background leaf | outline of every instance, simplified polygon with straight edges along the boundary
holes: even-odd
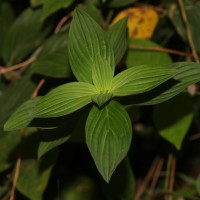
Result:
[[[126,6],[133,3],[137,1],[138,0],[122,0],[124,1],[118,0],[111,0],[109,4],[110,7],[119,7]]]
[[[139,39],[130,39],[129,42],[130,47],[127,54],[126,60],[126,64],[128,68],[140,65],[156,65],[171,64],[172,62],[171,58],[170,57],[167,53],[163,52],[154,51],[142,49],[137,49],[137,45],[139,47],[160,47],[159,45],[149,40]],[[132,48],[131,45],[135,46],[135,48]]]
[[[14,19],[14,14],[12,9],[10,5],[6,2],[0,2],[0,28],[1,26],[0,31],[0,56],[1,58],[3,48],[2,43],[3,43],[9,29]]]
[[[181,148],[181,146],[187,132],[191,124],[193,116],[193,103],[191,98],[188,94],[184,93],[178,95],[172,99],[161,104],[156,105],[154,111],[154,120],[156,127],[158,130],[160,135],[169,142],[172,143],[179,151]]]
[[[91,154],[98,169],[100,173],[106,182],[110,182],[109,181],[114,171],[118,165],[126,155],[129,149],[131,141],[132,135],[131,121],[127,113],[123,107],[119,103],[112,101],[107,105],[100,109],[94,105],[90,112],[86,124],[86,142]]]
[[[74,0],[58,0],[60,1],[52,0],[43,0],[43,9],[42,18],[43,20],[49,16],[50,15],[62,8],[66,8],[67,7],[71,5],[69,4],[72,4]]]
[[[25,101],[30,98],[35,88],[36,87],[34,82],[31,79],[31,75],[33,74],[29,73],[26,75],[15,83],[15,84],[4,92],[2,96],[0,96],[0,104],[4,106],[1,106],[0,109],[0,133],[2,133],[4,124],[8,119],[13,112]]]
[[[33,10],[29,8],[27,8],[14,22],[11,26],[7,33],[7,34],[3,43],[3,47],[4,51],[2,52],[3,58],[7,66],[12,65],[17,63],[21,61],[39,44],[41,37],[41,32],[42,24],[40,20],[41,10],[37,9],[38,10]]]
[[[71,74],[71,72],[68,60],[67,45],[67,32],[61,32],[49,38],[45,43],[37,59],[31,66],[33,71],[40,74],[56,78],[60,78],[69,77]]]
[[[172,68],[167,66],[151,65],[142,65],[140,66],[136,66],[132,68],[127,69],[115,76],[113,80],[113,87],[112,89],[114,96],[125,96],[142,93],[152,89],[174,76],[175,72]]]
[[[69,59],[72,70],[78,81],[80,81],[92,83],[92,69],[96,56],[100,56],[108,62],[112,69],[115,67],[114,62],[114,54],[112,48],[107,39],[105,33],[97,23],[87,14],[81,9],[77,9],[74,14],[74,16],[70,27],[69,36],[69,47],[68,51],[69,55]]]
[[[110,27],[107,32],[108,37],[111,42],[111,43],[113,47],[114,54],[115,60],[115,65],[117,65],[120,61],[124,55],[127,48],[127,18],[124,18]]]

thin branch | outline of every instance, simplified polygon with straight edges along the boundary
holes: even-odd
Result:
[[[172,193],[173,193],[174,185],[175,174],[176,168],[176,159],[173,155],[171,169],[170,179],[169,186],[169,193],[168,200],[173,200]]]
[[[200,133],[196,133],[198,134],[195,134],[191,136],[190,135],[190,140],[193,140],[191,141],[195,140],[200,139]]]
[[[192,50],[192,53],[194,57],[196,62],[199,63],[200,61],[196,50],[192,36],[192,34],[190,28],[190,27],[187,16],[184,5],[183,0],[178,0],[181,11],[182,17],[186,27],[186,31],[189,43]]]
[[[58,34],[56,33],[60,32],[61,29],[66,22],[72,17],[73,13],[72,12],[62,18],[57,25],[54,31],[54,34]]]
[[[164,184],[165,190],[165,194],[166,192],[165,199],[168,200],[169,200],[169,184],[171,171],[172,161],[173,155],[171,154],[169,154],[167,164],[167,170],[165,180],[165,186]]]
[[[12,185],[11,192],[9,200],[14,200],[15,198],[15,190],[16,186],[20,171],[21,161],[23,148],[24,138],[25,129],[21,129],[20,131],[21,135],[21,143],[20,147],[19,156],[16,163],[15,171],[13,179],[13,183]]]
[[[140,200],[141,195],[143,194],[148,184],[152,178],[154,173],[155,173],[156,168],[159,161],[159,159],[160,158],[156,157],[153,162],[143,182],[139,188],[138,189],[137,193],[136,193],[134,198],[132,199],[135,200]]]
[[[31,97],[31,99],[36,97],[38,95],[39,91],[45,82],[45,81],[44,77],[43,80],[42,78],[36,88]]]
[[[129,45],[129,48],[133,49],[142,50],[155,51],[168,53],[172,54],[177,55],[188,57],[194,57],[193,54],[191,54],[184,52],[171,49],[158,47],[150,47],[139,45],[135,45],[131,44],[133,45]]]
[[[4,74],[9,72],[12,71],[25,67],[30,64],[37,59],[36,58],[34,55],[33,57],[31,57],[27,60],[20,63],[6,68],[7,67],[0,66],[0,74]]]
[[[161,158],[160,157],[155,171],[155,172],[151,185],[149,191],[149,195],[148,200],[151,200],[152,198],[153,193],[157,183],[160,176],[161,172],[164,162],[165,161]]]

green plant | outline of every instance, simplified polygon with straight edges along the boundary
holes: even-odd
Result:
[[[41,178],[32,183],[36,190],[24,189],[25,185],[24,178],[19,178],[17,188],[27,196],[36,200],[42,198],[42,194],[47,185],[49,177],[58,155],[57,148],[67,141],[78,141],[85,142],[90,152],[96,166],[103,179],[112,186],[112,176],[114,171],[122,168],[130,176],[129,187],[133,186],[132,173],[126,157],[131,145],[133,130],[132,114],[137,116],[137,110],[140,106],[155,105],[153,116],[156,127],[163,138],[174,145],[177,149],[181,149],[182,142],[192,121],[192,104],[191,97],[184,91],[188,86],[200,81],[200,64],[193,62],[178,62],[172,63],[170,58],[165,55],[155,64],[148,60],[142,64],[135,65],[132,61],[132,52],[128,52],[127,59],[128,69],[116,69],[126,52],[128,44],[131,44],[135,40],[127,40],[127,17],[121,20],[106,30],[102,29],[97,22],[85,12],[83,8],[77,8],[73,14],[73,18],[70,24],[69,32],[64,30],[50,37],[44,44],[37,58],[33,63],[31,69],[27,71],[21,80],[10,91],[1,98],[0,102],[5,102],[9,97],[14,109],[6,110],[1,111],[5,114],[3,121],[5,131],[14,131],[21,130],[23,136],[24,128],[28,127],[27,145],[28,157],[32,159],[32,163],[27,159],[21,166],[24,171],[31,176],[35,181],[39,173]],[[28,8],[10,28],[2,50],[2,57],[8,66],[22,60],[29,55],[36,46],[43,41],[52,26],[42,27],[42,22],[37,19],[41,14],[39,9],[35,11]],[[55,88],[48,87],[49,92],[43,96],[37,96],[21,104],[36,89],[31,79],[33,72],[56,78],[71,78]],[[25,24],[31,21],[35,24],[33,30],[26,30],[32,34],[22,39],[14,37],[13,41],[9,41],[11,36],[17,31],[21,31],[17,24],[21,22],[23,18]],[[68,6],[74,1],[69,1],[54,5],[53,2],[44,1],[44,10],[41,18],[44,19],[62,7]],[[44,131],[38,145],[37,133],[38,129]],[[48,166],[40,175],[39,166],[43,163]],[[16,88],[24,90],[19,93],[20,97],[15,100]],[[139,44],[148,45],[149,41],[137,40]],[[125,199],[131,199],[132,189],[130,192]],[[10,136],[4,136],[6,141],[10,141]],[[18,144],[19,138],[14,138],[14,143]],[[118,0],[112,4],[121,6]],[[134,51],[135,55],[143,57],[140,53]],[[174,131],[178,130],[180,134],[174,135]],[[36,161],[35,157],[39,157],[40,161]],[[39,194],[33,194],[39,189]],[[42,187],[37,189],[40,182]],[[128,0],[126,4],[134,2]],[[85,6],[89,4],[87,0]],[[110,3],[102,2],[106,5]],[[9,96],[12,92],[14,96]],[[97,8],[93,7],[90,11]],[[161,64],[163,59],[165,63]],[[168,116],[164,117],[166,112]],[[31,43],[27,44],[30,39]],[[10,116],[15,108],[14,113]]]

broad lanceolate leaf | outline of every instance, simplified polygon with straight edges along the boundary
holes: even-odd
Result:
[[[174,76],[175,72],[172,68],[167,66],[145,65],[140,65],[142,66],[137,66],[126,70],[120,73],[114,77],[113,84],[112,93],[113,91],[114,96],[125,96],[142,93],[152,89]]]
[[[10,28],[6,36],[3,45],[4,52],[3,50],[2,54],[3,58],[6,64],[7,65],[11,65],[19,62],[29,54],[36,46],[38,44],[42,34],[41,35],[41,30],[42,24],[40,20],[40,18],[41,10],[33,10],[29,8],[28,8],[17,18]]]
[[[107,32],[108,37],[113,47],[115,60],[115,65],[117,65],[119,63],[123,56],[127,48],[127,18],[124,18],[115,24],[111,26]]]
[[[97,168],[105,181],[109,182],[110,179],[114,171],[118,165],[126,155],[129,149],[131,143],[132,133],[131,121],[127,113],[123,107],[118,103],[112,100],[109,104],[102,108],[97,108],[99,107],[94,106],[90,112],[86,124],[86,142],[89,149],[97,167]]]
[[[36,115],[36,107],[39,100],[41,100],[41,97],[38,97],[32,100],[29,100],[27,101],[23,104],[13,113],[4,126],[4,130],[6,131],[10,131],[15,130],[22,128],[27,127],[32,120]]]
[[[153,50],[142,49],[142,47],[160,47],[159,45],[149,40],[139,39],[130,39],[129,41],[129,45],[131,45],[127,53],[126,62],[127,67],[130,68],[135,66],[144,65],[156,65],[171,64],[172,62],[172,60],[168,54],[164,52],[152,51]],[[141,46],[141,50],[140,48]]]
[[[108,40],[105,33],[101,28],[90,16],[86,14],[83,10],[77,9],[75,12],[74,17],[72,21],[69,33],[69,47],[68,51],[69,55],[69,59],[72,70],[77,79],[80,81],[92,83],[92,69],[94,66],[94,62],[97,56],[101,56],[104,61],[105,59],[114,71],[114,55],[112,47]]]
[[[200,81],[200,64],[195,63],[191,62],[179,62],[171,65],[171,67],[175,69],[176,71],[176,75],[171,79],[164,83],[158,87],[150,91],[143,94],[135,95],[130,97],[123,100],[125,104],[131,104],[148,105],[152,105],[160,103],[165,101],[175,96],[180,93],[188,86],[192,84]]]
[[[33,71],[40,74],[47,76],[58,78],[62,78],[67,77],[72,74],[71,73],[70,68],[68,60],[67,47],[67,32],[61,32],[49,38],[44,45],[43,48],[38,56],[37,60],[31,65]]]
[[[112,85],[113,77],[114,73],[109,64],[109,63],[100,56],[97,56],[95,62],[94,60],[94,65],[92,69],[92,77],[93,83],[96,89],[101,93],[106,93],[110,92],[110,90]]]
[[[185,93],[181,94],[180,94],[172,99],[161,104],[155,106],[154,115],[154,121],[157,128],[161,136],[165,139],[171,143],[179,150],[181,147],[182,142],[185,136],[192,121],[193,115],[193,104],[189,95]]]
[[[43,20],[49,16],[50,15],[62,8],[67,7],[71,4],[73,4],[71,3],[75,0],[58,0],[60,1],[52,0],[43,0],[43,7],[44,5],[42,17]]]
[[[83,107],[91,102],[92,102],[91,96],[97,93],[95,87],[92,85],[88,83],[82,82],[73,82],[59,86],[50,92],[39,101],[36,108],[36,113],[37,111],[36,117],[44,118],[47,117],[57,117],[66,115],[71,113]]]

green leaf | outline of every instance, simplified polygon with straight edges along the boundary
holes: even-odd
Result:
[[[49,180],[51,173],[51,172],[56,161],[58,155],[58,151],[53,151],[49,152],[46,156],[39,160],[37,160],[37,150],[39,142],[38,137],[38,133],[35,133],[26,138],[26,139],[23,146],[24,150],[22,155],[22,159],[20,167],[20,171],[16,187],[19,191],[27,197],[32,200],[42,200],[43,198],[43,194],[45,190]]]
[[[74,74],[79,81],[92,83],[92,70],[94,63],[98,56],[100,56],[105,59],[114,71],[114,54],[111,45],[110,45],[105,33],[99,25],[86,13],[80,9],[76,9],[71,25],[69,33],[69,47],[68,49],[70,65]]]
[[[92,77],[93,83],[96,89],[101,93],[103,93],[110,92],[110,90],[112,85],[113,77],[114,73],[109,64],[109,63],[100,56],[97,56],[95,62],[94,60],[94,65],[92,69]]]
[[[127,67],[130,68],[135,66],[144,65],[156,65],[171,64],[172,62],[171,58],[170,57],[167,53],[163,52],[154,51],[150,50],[140,49],[135,48],[135,49],[130,47],[127,54],[126,63]],[[129,45],[134,45],[140,47],[156,47],[160,48],[161,47],[157,44],[151,41],[142,39],[130,39],[129,41]]]
[[[170,67],[166,66],[152,65],[140,65],[142,66],[137,66],[126,70],[120,73],[114,77],[113,84],[112,93],[113,91],[114,96],[125,96],[142,93],[152,89],[169,79],[171,78],[175,75],[174,70]]]
[[[36,97],[38,98],[32,99],[27,101],[18,108],[11,116],[5,124],[4,126],[4,130],[7,131],[11,131],[16,130],[18,129],[27,127],[36,115],[36,108],[37,104],[41,99],[41,97]]]
[[[31,78],[32,78],[31,74],[29,73],[23,77],[19,80],[11,87],[4,92],[0,97],[0,104],[4,106],[1,106],[0,109],[0,133],[3,132],[3,126],[6,121],[15,110],[25,101],[30,98],[36,86],[35,87],[35,83],[32,82]]]
[[[12,23],[14,19],[14,14],[12,9],[10,5],[11,4],[9,4],[5,2],[0,2],[0,28],[1,26],[0,31],[0,56],[1,58],[3,48],[2,44]]]
[[[150,105],[161,103],[175,96],[180,93],[190,85],[196,83],[200,81],[200,64],[195,63],[191,62],[176,62],[178,63],[173,63],[170,67],[174,68],[177,72],[175,76],[171,79],[154,89],[148,92],[142,94],[130,96],[131,97],[125,99],[121,99],[121,103],[125,104]]]
[[[73,3],[74,0],[58,0],[60,1],[52,0],[43,0],[43,7],[42,20],[43,20],[49,16],[62,8],[65,8],[69,6]]]
[[[38,10],[33,10],[29,8],[28,8],[16,19],[8,31],[4,41],[3,46],[4,51],[2,53],[3,58],[6,64],[7,65],[11,65],[19,62],[27,56],[39,43],[40,37],[41,39],[41,31],[42,23],[40,22],[40,18],[41,10],[37,9]]]
[[[70,68],[68,60],[67,47],[67,33],[65,32],[61,32],[49,38],[45,43],[37,59],[31,66],[33,71],[40,74],[56,78],[60,78],[69,77],[71,74]]]
[[[91,102],[92,102],[91,96],[97,93],[95,87],[92,85],[88,83],[82,82],[70,82],[72,83],[65,84],[58,87],[51,91],[39,101],[36,108],[36,113],[37,111],[36,117],[44,118],[47,117],[57,117],[66,115],[71,113],[83,107]]]
[[[18,130],[17,132],[9,134],[0,134],[0,151],[4,153],[1,153],[0,156],[0,173],[8,169],[11,165],[15,163],[15,159],[12,159],[11,161],[10,157],[12,154],[12,158],[17,157],[17,152],[16,155],[13,155],[12,151],[13,153],[14,148],[20,144],[20,133]]]
[[[104,93],[100,94],[96,94],[92,96],[92,101],[93,101],[100,107],[110,100],[112,98],[113,94],[111,93]]]
[[[96,165],[98,170],[106,182],[110,182],[109,181],[114,171],[118,165],[123,159],[126,155],[129,149],[131,143],[132,133],[131,121],[125,109],[118,103],[112,100],[109,104],[102,108],[99,108],[95,106],[92,108],[87,119],[86,126],[86,142],[92,156]]]
[[[109,200],[113,199],[116,200],[120,200],[124,199],[125,200],[129,200],[133,198],[135,189],[135,180],[130,162],[128,158],[125,158],[113,174],[113,175],[109,183],[110,184],[108,184],[104,182],[103,184],[103,188],[105,195]]]
[[[169,142],[172,143],[179,151],[181,148],[181,146],[187,132],[191,124],[193,116],[193,105],[191,97],[187,94],[186,93],[182,93],[172,99],[161,104],[156,105],[154,111],[154,121],[157,128],[161,136]]]
[[[200,174],[199,174],[196,180],[196,189],[199,195],[200,195]]]
[[[115,60],[115,65],[117,65],[120,61],[125,53],[125,52],[127,49],[127,18],[125,18],[123,19],[111,26],[107,32],[108,37],[113,47],[114,54]]]
[[[193,41],[194,39],[194,44],[199,53],[200,51],[200,36],[199,38],[200,30],[199,26],[200,14],[199,10],[200,8],[200,2],[195,3],[197,4],[191,5],[185,5],[186,12],[188,19],[189,24],[192,35]],[[172,18],[170,18],[180,36],[187,42],[188,42],[188,40],[185,25],[182,19],[182,15],[178,6],[177,6],[173,13]]]
[[[36,7],[42,5],[43,1],[44,0],[29,0],[32,7]]]

